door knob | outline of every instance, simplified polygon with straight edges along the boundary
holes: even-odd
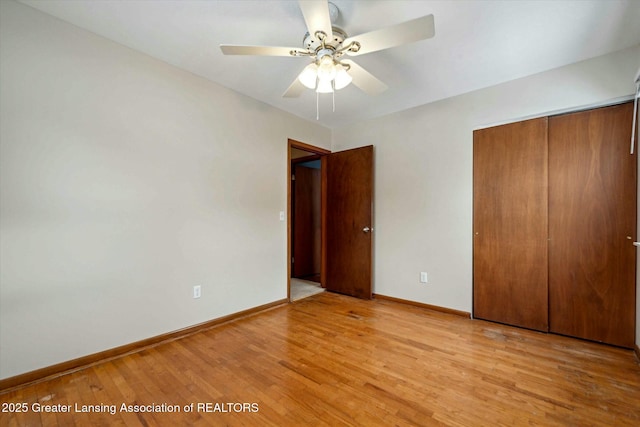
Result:
[[[367,233],[372,230],[368,227],[364,227],[363,230],[363,232]]]

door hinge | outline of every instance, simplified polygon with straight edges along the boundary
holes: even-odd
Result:
[[[292,174],[291,176],[291,180],[294,181],[295,181],[295,174]]]
[[[294,263],[294,257],[291,258],[291,263]]]

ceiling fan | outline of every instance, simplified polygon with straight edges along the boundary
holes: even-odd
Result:
[[[303,37],[303,48],[291,47],[249,46],[239,45],[219,45],[225,55],[293,56],[311,58],[312,62],[306,66],[285,92],[282,97],[299,97],[306,87],[320,93],[332,93],[347,86],[351,83],[369,95],[376,95],[386,90],[386,85],[352,60],[343,59],[344,55],[355,56],[379,51],[433,37],[435,32],[433,15],[429,15],[377,30],[351,37],[342,29],[331,25],[339,13],[336,6],[326,0],[299,0],[299,5],[305,20],[308,31]]]

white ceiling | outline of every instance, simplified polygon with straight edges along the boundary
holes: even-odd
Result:
[[[434,38],[383,51],[355,57],[355,61],[390,86],[387,91],[375,97],[368,96],[352,85],[335,93],[336,113],[331,112],[331,95],[320,95],[320,123],[333,129],[350,122],[395,112],[626,48],[640,43],[640,0],[558,0],[470,1],[332,0],[341,12],[337,25],[352,36],[429,14],[434,14],[436,31]],[[282,98],[282,94],[308,62],[309,58],[224,56],[218,46],[224,44],[283,46],[301,46],[306,27],[296,0],[20,0],[25,4],[239,92],[311,121],[316,119],[316,93],[308,90],[298,99]]]

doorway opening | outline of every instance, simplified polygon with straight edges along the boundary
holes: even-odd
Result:
[[[328,155],[330,151],[294,140],[288,139],[288,174],[289,178],[288,193],[288,297],[289,301],[295,301],[324,291],[324,255],[323,251],[324,233],[324,205],[323,200],[325,196],[323,190],[323,156]]]
[[[292,302],[292,276],[295,281],[318,277],[317,243],[319,239],[320,289],[364,299],[371,299],[373,294],[372,272],[373,262],[373,179],[374,149],[372,145],[354,148],[333,153],[327,150],[289,139],[288,144],[288,233],[287,243],[288,247],[287,279],[288,299]],[[314,220],[306,221],[311,224],[307,239],[299,239],[296,223],[301,224],[296,217],[297,204],[300,208],[295,188],[304,188],[299,179],[292,179],[292,169],[313,175],[311,166],[316,160],[320,160],[320,221]],[[300,256],[305,257],[311,266],[308,270],[291,267],[301,261]],[[309,251],[302,256],[296,252],[310,242],[314,242]],[[302,194],[301,199],[309,198],[309,194]],[[310,279],[310,284],[319,283]]]

